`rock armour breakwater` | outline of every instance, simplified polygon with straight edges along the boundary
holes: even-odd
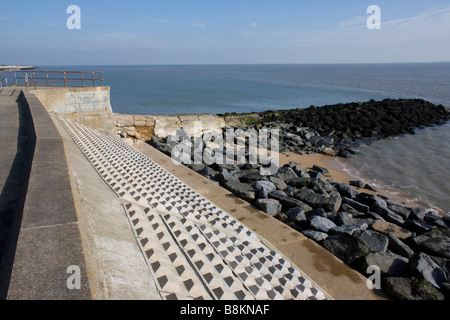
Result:
[[[312,239],[351,267],[370,277],[369,267],[376,266],[381,274],[381,288],[394,298],[413,300],[437,300],[449,297],[450,261],[450,220],[424,208],[415,208],[403,206],[360,189],[371,187],[355,184],[358,188],[326,178],[329,170],[322,167],[304,168],[294,162],[284,165],[271,175],[260,175],[259,170],[263,164],[241,164],[237,162],[233,164],[187,164],[187,166],[221,185],[243,199]],[[246,128],[276,127],[281,129],[280,151],[319,152],[348,156],[344,153],[358,152],[355,148],[359,143],[403,133],[413,133],[413,128],[444,123],[450,117],[448,112],[443,106],[436,106],[421,100],[385,100],[377,103],[338,105],[322,109],[318,108],[262,113],[258,115],[261,121],[254,122]],[[169,156],[178,139],[170,135],[163,139],[152,137],[149,143]],[[221,147],[207,152],[217,153],[224,152]],[[348,110],[354,109],[362,113],[355,116]],[[193,146],[198,138],[192,137]],[[195,155],[191,153],[192,161]]]
[[[223,128],[249,128],[274,127],[280,129],[280,151],[305,151],[309,153],[318,152],[334,156],[349,157],[357,152],[357,147],[364,143],[369,143],[375,139],[386,138],[406,133],[414,134],[414,129],[444,123],[450,119],[450,112],[441,105],[436,105],[420,99],[386,99],[381,101],[372,100],[364,102],[330,105],[319,107],[312,106],[305,109],[297,109],[238,114],[237,113],[214,115],[210,114],[190,115],[134,115],[114,114],[114,122],[120,136],[148,141],[154,136],[161,139],[174,134],[176,130],[183,128],[189,131],[191,135],[196,136],[203,133],[196,131],[195,122],[200,120],[203,132],[215,130],[221,133]]]

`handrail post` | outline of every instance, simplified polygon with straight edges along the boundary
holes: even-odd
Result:
[[[17,80],[16,71],[14,71],[15,84],[17,87],[18,82],[17,84]]]
[[[36,83],[35,74],[33,71],[33,77],[34,87],[36,91]]]
[[[8,87],[8,80],[9,79],[5,78],[5,87]]]
[[[103,72],[100,72],[100,75],[101,85],[103,88]]]
[[[24,79],[26,87],[27,92],[28,90],[28,73],[24,73]]]
[[[93,71],[92,74],[93,87],[95,87],[95,76]]]
[[[82,70],[81,75],[82,87],[84,87],[84,73]]]
[[[49,88],[49,81],[48,72],[46,71],[47,85]]]
[[[67,87],[66,72],[63,72],[64,80],[64,85],[66,89]]]

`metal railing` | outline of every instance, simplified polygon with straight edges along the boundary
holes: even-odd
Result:
[[[38,86],[57,87],[90,87],[103,86],[103,71],[70,71],[66,72],[62,71],[41,71],[29,72],[21,71],[19,72],[14,72],[14,80],[16,85],[25,85],[27,89],[32,86],[35,90]]]
[[[0,79],[0,87],[7,87],[8,85],[8,79],[5,77],[6,78]]]

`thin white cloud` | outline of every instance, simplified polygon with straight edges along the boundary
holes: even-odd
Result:
[[[351,19],[340,21],[335,28],[320,30],[305,31],[294,36],[292,42],[296,46],[306,47],[307,46],[349,45],[384,44],[395,44],[400,47],[402,43],[418,43],[422,41],[439,41],[448,42],[450,37],[450,6],[447,6],[425,11],[410,17],[403,17],[387,20],[383,20],[383,8],[381,8],[381,30],[369,30],[365,24],[369,15],[355,17]]]
[[[0,21],[9,21],[9,18],[4,17],[0,16]]]
[[[250,28],[251,26],[253,28],[258,26],[258,23],[257,22],[253,22],[250,24]]]
[[[189,25],[192,27],[197,27],[202,28],[206,27],[206,24],[204,23],[191,22]]]
[[[415,16],[390,20],[382,23],[385,25],[395,25],[399,26],[407,24],[412,24],[419,23],[424,21],[429,22],[430,17],[432,19],[441,18],[449,15],[450,13],[450,6],[448,7],[444,7],[436,9],[429,10]]]
[[[365,26],[366,24],[367,16],[359,16],[354,18],[345,20],[338,22],[337,26],[341,28],[348,28]]]
[[[57,25],[56,24],[51,22],[46,22],[45,25],[49,27],[53,27]]]

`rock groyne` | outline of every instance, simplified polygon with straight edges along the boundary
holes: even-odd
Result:
[[[261,174],[261,168],[267,167],[267,161],[250,163],[248,149],[244,154],[244,159],[240,159],[237,152],[231,152],[231,160],[213,164],[195,162],[197,152],[218,156],[230,160],[230,147],[205,143],[200,149],[194,150],[178,159],[192,169],[227,189],[246,201],[312,239],[354,269],[369,277],[374,271],[381,275],[381,288],[395,299],[412,299],[437,300],[449,297],[450,261],[450,219],[425,208],[403,206],[384,197],[368,192],[372,188],[358,182],[340,183],[330,179],[327,168],[316,166],[306,168],[293,161],[284,165],[270,174]],[[445,123],[449,118],[449,112],[443,107],[434,105],[422,100],[384,100],[379,102],[360,103],[273,112],[269,111],[253,115],[222,115],[223,119],[229,117],[241,124],[239,128],[249,130],[267,127],[280,129],[279,151],[311,152],[319,152],[331,155],[348,156],[356,152],[359,144],[404,133],[414,133],[414,128]],[[153,134],[148,143],[170,156],[174,147],[185,142],[188,135],[192,146],[199,145],[200,136],[189,136],[189,131],[182,127],[174,135],[167,134],[162,140]],[[221,126],[224,141],[226,141],[226,129],[238,128]]]

